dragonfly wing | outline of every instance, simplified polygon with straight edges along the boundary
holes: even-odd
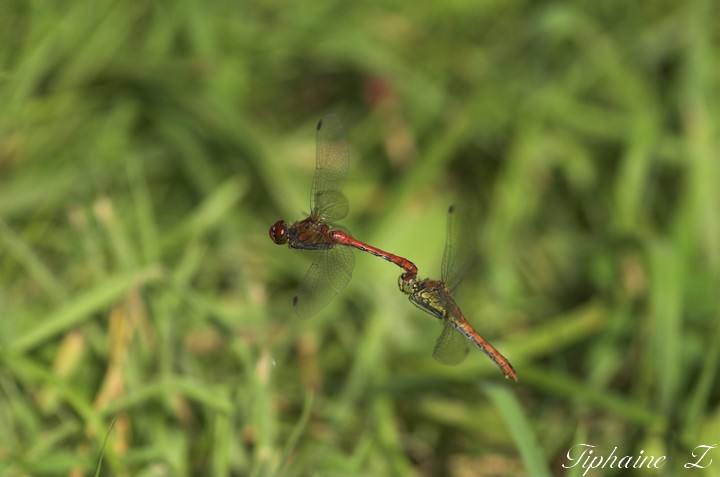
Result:
[[[352,275],[355,259],[352,249],[340,246],[336,246],[330,249],[317,251],[313,261],[308,271],[303,278],[293,299],[293,306],[297,315],[301,318],[306,318],[316,313],[329,303],[348,283]]]
[[[477,252],[475,250],[475,236],[473,232],[473,219],[469,214],[460,213],[457,206],[453,205],[448,208],[446,242],[442,261],[441,278],[452,293],[471,268],[475,265],[478,260]]]
[[[446,320],[443,325],[443,329],[440,335],[437,339],[432,355],[434,359],[443,364],[452,365],[460,363],[467,355],[469,351],[469,347],[467,339],[453,326],[451,322]]]
[[[342,219],[349,211],[348,202],[342,192],[349,166],[349,159],[350,155],[345,134],[339,117],[334,114],[327,114],[321,118],[317,125],[316,168],[311,191],[311,211],[329,223]]]

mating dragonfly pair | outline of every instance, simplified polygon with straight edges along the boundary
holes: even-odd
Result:
[[[317,124],[317,163],[311,191],[311,212],[309,217],[289,225],[280,219],[268,229],[270,237],[276,244],[287,244],[291,248],[317,251],[313,262],[300,284],[293,301],[294,310],[302,318],[310,316],[326,305],[350,280],[355,261],[351,247],[370,253],[397,265],[404,270],[398,281],[400,289],[414,305],[443,321],[443,329],[436,342],[432,356],[443,364],[458,364],[468,352],[466,339],[478,347],[510,378],[517,381],[517,374],[506,358],[474,330],[463,315],[452,295],[463,276],[467,257],[462,255],[465,248],[458,233],[461,223],[456,217],[456,210],[452,205],[448,211],[448,231],[441,269],[441,280],[421,279],[417,277],[418,269],[411,261],[362,242],[329,224],[345,217],[349,210],[348,201],[342,192],[349,165],[349,151],[341,123],[336,115],[331,114],[323,117]]]

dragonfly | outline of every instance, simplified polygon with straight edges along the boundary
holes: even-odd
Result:
[[[447,218],[447,234],[441,269],[441,280],[417,279],[417,275],[406,270],[399,278],[399,289],[408,296],[410,301],[417,307],[443,321],[443,328],[434,346],[433,357],[440,363],[453,365],[462,361],[468,353],[468,340],[486,354],[502,371],[505,375],[517,382],[517,374],[508,360],[486,340],[476,332],[466,319],[453,297],[453,293],[474,261],[471,242],[465,234],[466,221],[458,219],[455,206],[449,206]]]
[[[320,119],[316,128],[316,167],[311,188],[310,215],[306,218],[290,225],[282,219],[270,226],[269,235],[272,241],[279,245],[287,244],[290,248],[316,251],[312,263],[301,282],[293,299],[293,306],[297,315],[306,318],[316,313],[347,285],[351,277],[355,262],[352,248],[375,255],[400,267],[410,276],[417,275],[417,267],[409,260],[355,239],[347,232],[332,224],[345,217],[349,210],[349,203],[342,191],[348,171],[350,154],[342,123],[336,114],[327,114]]]

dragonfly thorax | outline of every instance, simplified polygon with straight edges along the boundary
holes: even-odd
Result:
[[[290,226],[287,230],[287,240],[289,247],[298,249],[311,250],[325,250],[333,248],[335,245],[331,235],[331,229],[316,216],[311,216]]]
[[[411,290],[409,294],[409,300],[418,307],[426,311],[441,320],[445,318],[449,310],[454,304],[450,292],[442,281],[427,279],[414,281],[411,285]]]

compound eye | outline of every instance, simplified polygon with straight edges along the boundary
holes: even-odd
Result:
[[[286,224],[283,220],[279,220],[269,228],[269,235],[272,241],[276,244],[286,244],[288,240],[287,233],[287,228]]]

